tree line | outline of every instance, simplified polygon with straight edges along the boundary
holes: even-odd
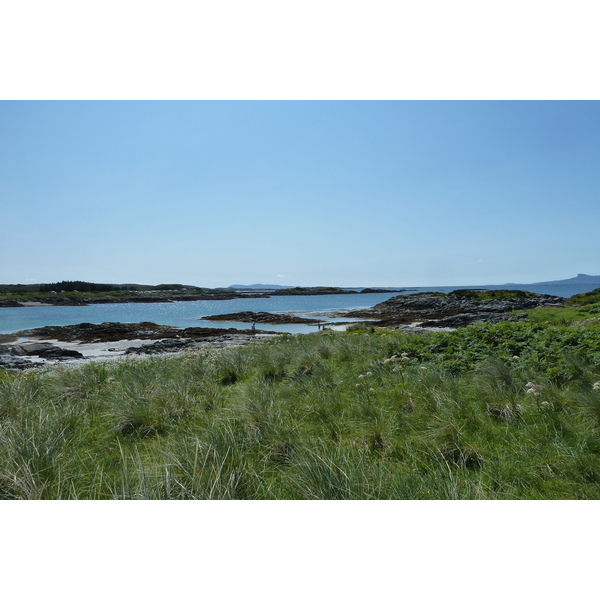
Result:
[[[71,292],[75,291],[82,292],[104,292],[128,290],[134,289],[130,286],[110,284],[103,284],[80,281],[62,281],[57,283],[41,284],[39,286],[39,292]]]

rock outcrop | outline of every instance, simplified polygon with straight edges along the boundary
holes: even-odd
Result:
[[[81,359],[85,357],[79,352],[74,350],[61,348],[55,345],[49,343],[23,342],[23,343],[11,345],[0,345],[0,368],[15,369],[24,369],[36,366],[36,363],[29,359],[32,357],[36,357],[60,362],[69,359]]]
[[[15,356],[37,356],[43,358],[55,358],[59,359],[74,358],[83,358],[82,354],[74,350],[64,349],[49,343],[37,343],[24,343],[11,346],[11,354]]]
[[[250,334],[248,330],[193,327],[182,329],[174,326],[160,325],[150,322],[130,323],[106,322],[101,324],[84,323],[66,326],[47,326],[39,328],[20,331],[15,334],[21,337],[34,337],[40,339],[54,339],[67,342],[77,341],[82,342],[109,342],[122,340],[145,339],[151,340],[166,339],[176,339],[187,338],[198,339],[223,335]],[[274,332],[261,331],[257,330],[256,333],[272,334]]]
[[[149,322],[133,323],[124,323],[106,322],[101,324],[83,323],[65,326],[48,326],[16,332],[19,337],[34,337],[40,339],[55,339],[60,341],[69,342],[77,341],[82,342],[105,342],[132,339],[157,339],[165,337],[176,337],[179,328],[161,325]]]
[[[226,321],[250,323],[283,324],[314,324],[321,323],[322,320],[310,318],[300,317],[287,313],[276,313],[261,312],[244,311],[240,312],[201,317],[200,320],[215,321]]]
[[[368,309],[348,312],[344,316],[356,318],[375,319],[374,326],[391,326],[419,322],[422,327],[462,327],[475,322],[496,322],[524,318],[524,315],[515,315],[510,313],[545,306],[562,306],[565,300],[559,297],[516,290],[456,290],[447,294],[432,292],[398,295]]]

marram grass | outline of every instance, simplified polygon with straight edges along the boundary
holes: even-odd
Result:
[[[26,371],[21,373],[0,372],[0,499],[599,499],[600,491],[600,384],[600,334],[591,328],[556,327],[529,323],[503,323],[419,336],[384,330],[287,336],[247,346],[174,355]]]

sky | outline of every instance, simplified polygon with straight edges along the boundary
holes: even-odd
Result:
[[[579,273],[600,274],[600,247],[597,229],[600,222],[600,102],[589,101],[0,101],[0,283],[31,283],[77,280],[112,283],[181,283],[209,287],[250,284],[365,286],[414,286],[522,283],[569,278]]]

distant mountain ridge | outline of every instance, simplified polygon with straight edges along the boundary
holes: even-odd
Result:
[[[258,284],[246,285],[236,284],[231,286],[227,289],[267,289],[271,290],[278,289],[289,289],[295,286],[276,285],[276,284],[271,285],[267,284]]]
[[[572,278],[560,280],[556,280],[540,282],[533,283],[529,285],[553,285],[560,284],[558,285],[567,284],[598,284],[600,287],[600,275],[595,276],[586,274],[578,274],[577,276]],[[518,284],[505,284],[508,285],[520,285]]]
[[[600,275],[592,275],[579,273],[577,276],[568,279],[537,282],[527,284],[521,283],[506,283],[501,285],[513,286],[524,285],[541,285],[586,284],[596,284],[600,287]],[[291,289],[295,286],[270,284],[259,284],[245,285],[238,284],[232,285],[227,289],[243,289],[247,290],[254,289],[270,290],[287,289]],[[389,288],[391,292],[397,289],[395,288]]]

